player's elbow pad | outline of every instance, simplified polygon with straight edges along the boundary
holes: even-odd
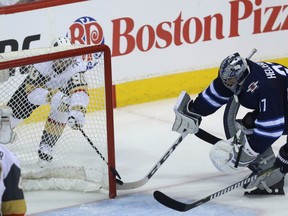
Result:
[[[41,88],[37,88],[35,89],[31,92],[29,93],[27,97],[29,102],[35,105],[42,105],[47,103],[47,97],[46,97],[49,92],[47,89]]]

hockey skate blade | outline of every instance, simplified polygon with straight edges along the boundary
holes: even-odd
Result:
[[[285,193],[283,189],[284,188],[276,189],[272,189],[272,192],[270,193],[265,190],[266,189],[262,190],[258,188],[257,189],[250,191],[248,191],[244,192],[244,195],[247,196],[251,196],[266,195],[285,195]]]

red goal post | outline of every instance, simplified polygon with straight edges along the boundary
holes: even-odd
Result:
[[[93,190],[96,188],[92,184],[98,184],[100,190],[103,188],[108,190],[110,199],[116,197],[116,180],[106,164],[84,138],[79,131],[73,130],[66,125],[63,134],[56,144],[55,154],[53,160],[46,167],[42,168],[37,167],[36,160],[38,156],[37,150],[43,129],[49,110],[46,104],[41,111],[41,106],[33,111],[32,115],[15,127],[17,138],[13,143],[7,145],[19,158],[21,165],[24,184],[27,176],[30,188],[26,190],[41,190],[42,188],[34,188],[34,181],[38,181],[37,185],[45,178],[54,178],[49,189],[78,190]],[[113,111],[113,99],[111,61],[111,55],[110,48],[106,45],[95,45],[91,46],[81,45],[72,45],[63,49],[63,47],[41,48],[0,54],[0,72],[13,68],[15,73],[5,82],[0,83],[0,105],[5,106],[15,92],[24,81],[30,72],[19,72],[21,67],[35,64],[80,56],[84,59],[84,56],[90,56],[97,53],[97,62],[84,73],[87,75],[88,84],[89,102],[86,117],[86,122],[83,129],[87,134],[89,138],[99,150],[111,167],[115,168],[114,126]],[[67,181],[62,188],[54,183],[59,180]],[[45,191],[49,182],[43,181]],[[88,186],[81,185],[84,182],[88,182]],[[75,185],[71,182],[76,179]],[[71,176],[72,173],[76,174]]]

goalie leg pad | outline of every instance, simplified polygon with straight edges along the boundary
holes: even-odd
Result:
[[[250,163],[248,167],[251,171],[256,173],[269,168],[273,166],[276,158],[273,150],[272,147],[270,147],[263,153],[258,155],[256,159],[251,163]]]
[[[245,195],[283,195],[285,194],[283,189],[284,183],[284,176],[286,175],[279,171],[281,169],[277,169],[272,172],[263,176],[261,176],[254,181],[251,182],[246,185],[244,185],[244,189],[246,190]],[[257,173],[269,168],[273,166],[275,162],[276,158],[274,152],[270,146],[265,152],[259,155],[258,156],[255,161],[254,161],[247,167],[252,171],[251,175],[257,174]]]

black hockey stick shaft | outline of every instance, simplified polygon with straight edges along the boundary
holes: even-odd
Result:
[[[199,129],[199,130],[196,134],[195,132],[195,136],[196,136],[204,141],[205,141],[213,145],[217,143],[218,141],[223,140],[211,134],[200,128]]]
[[[79,128],[79,130],[91,146],[96,152],[105,163],[106,163],[110,170],[113,174],[114,176],[119,178],[120,180],[121,178],[119,174],[115,168],[109,165],[109,164],[105,158],[95,145],[93,143],[86,133],[84,131],[82,128]],[[121,181],[117,179],[117,183],[118,182],[118,180],[121,185]]]
[[[176,200],[159,191],[155,191],[153,195],[156,200],[165,206],[172,209],[182,212],[184,212],[199,206],[211,200],[219,197],[240,187],[242,187],[250,182],[255,180],[259,177],[263,175],[266,175],[270,173],[278,167],[272,167],[267,169],[259,173],[246,178],[231,185],[208,196],[207,196],[192,203],[184,203]]]

